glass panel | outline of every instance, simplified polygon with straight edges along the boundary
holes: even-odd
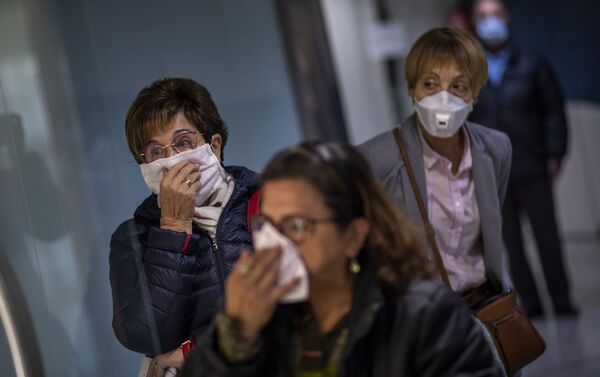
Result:
[[[23,293],[43,355],[44,373],[50,376],[77,376],[136,375],[142,355],[127,350],[117,340],[111,327],[112,307],[108,260],[110,236],[118,224],[133,215],[133,211],[149,193],[128,149],[123,130],[125,113],[137,92],[157,79],[168,76],[192,77],[207,86],[229,128],[229,140],[225,153],[227,165],[239,164],[258,170],[275,150],[298,141],[300,137],[292,93],[288,80],[272,1],[263,0],[250,3],[233,1],[171,3],[166,9],[164,1],[154,0],[145,3],[144,17],[139,17],[139,4],[114,0],[106,2],[0,0],[0,196],[0,246],[7,264],[15,271],[16,281]],[[114,12],[115,6],[120,9],[118,18]],[[1,358],[8,354],[0,347]]]
[[[3,325],[2,321],[0,321],[0,375],[10,377],[16,376],[16,373],[14,367],[8,342],[6,335],[6,330]]]

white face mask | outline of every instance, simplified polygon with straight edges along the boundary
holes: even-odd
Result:
[[[454,135],[465,122],[473,107],[472,101],[467,103],[464,100],[445,91],[442,91],[436,94],[422,98],[421,100],[415,103],[415,109],[421,122],[428,133],[434,137],[443,138],[448,138]]]
[[[199,165],[200,178],[199,176],[200,187],[196,195],[195,206],[199,207],[203,205],[211,195],[222,183],[226,182],[227,174],[221,165],[219,160],[213,152],[209,144],[205,144],[192,150],[180,153],[170,157],[159,159],[150,163],[145,163],[140,165],[141,172],[145,182],[149,189],[155,194],[159,194],[161,182],[163,178],[163,168],[169,169],[177,163],[184,160],[188,160]]]
[[[301,280],[295,288],[280,299],[280,302],[287,303],[292,303],[306,301],[308,298],[308,276],[306,268],[300,256],[297,246],[290,240],[282,234],[271,224],[267,222],[258,230],[253,232],[253,238],[255,250],[260,251],[262,249],[280,246],[282,251],[280,262],[278,281],[278,285],[285,284],[298,277]]]

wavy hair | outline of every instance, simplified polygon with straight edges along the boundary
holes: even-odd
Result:
[[[296,146],[285,149],[274,156],[267,165],[261,177],[263,184],[277,179],[302,179],[306,181],[320,193],[326,206],[331,212],[338,229],[343,230],[356,218],[365,217],[371,225],[367,239],[357,258],[360,263],[374,266],[378,280],[384,287],[394,292],[402,292],[411,280],[432,277],[432,272],[424,256],[424,251],[419,231],[400,210],[376,180],[366,160],[353,146],[340,143],[305,142]]]

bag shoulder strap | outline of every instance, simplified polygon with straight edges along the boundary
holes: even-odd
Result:
[[[421,217],[425,226],[426,234],[429,243],[432,249],[437,267],[445,284],[451,289],[451,286],[448,275],[446,270],[436,241],[434,228],[430,222],[426,212],[424,202],[419,190],[413,170],[407,153],[398,128],[397,127],[393,129],[393,134],[397,145],[401,153],[403,161],[406,167],[408,176],[416,199]]]
[[[259,213],[260,209],[261,195],[261,190],[259,189],[253,193],[248,202],[247,213],[247,221],[249,232],[252,233],[252,218]]]

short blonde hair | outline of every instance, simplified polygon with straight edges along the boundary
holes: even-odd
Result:
[[[407,57],[404,72],[409,90],[412,90],[425,70],[432,66],[444,66],[454,61],[469,78],[473,95],[476,96],[487,80],[488,71],[485,51],[477,39],[468,32],[455,28],[435,28],[422,35],[413,45]]]

